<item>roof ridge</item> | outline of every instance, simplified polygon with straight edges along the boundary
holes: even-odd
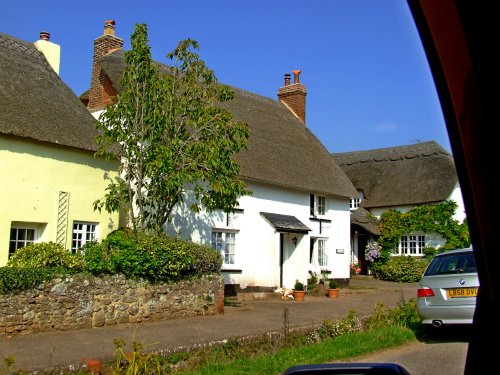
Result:
[[[427,142],[421,142],[416,144],[383,148],[367,150],[338,153],[331,153],[332,156],[339,165],[349,165],[373,162],[380,162],[404,160],[409,159],[430,157],[436,155],[445,155],[452,156],[435,141],[429,141]]]
[[[18,53],[22,53],[24,58],[29,57],[37,60],[42,62],[46,67],[52,68],[42,53],[37,49],[33,43],[30,43],[4,33],[0,33],[0,46],[10,50]]]

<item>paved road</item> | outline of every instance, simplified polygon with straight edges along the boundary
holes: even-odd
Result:
[[[401,365],[407,369],[411,375],[463,375],[465,366],[465,360],[468,346],[468,342],[448,340],[444,342],[427,343],[419,341],[407,344],[396,348],[384,350],[364,356],[353,358],[348,362],[371,362],[381,363],[385,362],[394,363]]]
[[[304,302],[278,300],[241,301],[225,308],[224,314],[171,320],[160,322],[97,328],[66,332],[50,332],[7,338],[0,338],[0,358],[7,356],[16,356],[15,369],[21,369],[27,373],[41,373],[45,370],[79,368],[87,358],[96,358],[104,362],[113,359],[116,348],[113,343],[114,338],[123,339],[127,344],[127,348],[134,340],[146,344],[151,344],[151,349],[164,352],[182,347],[201,345],[236,337],[244,337],[282,329],[285,307],[288,312],[290,327],[304,327],[319,324],[326,319],[331,320],[345,317],[350,310],[355,311],[358,317],[370,316],[379,303],[388,308],[396,307],[402,300],[408,300],[416,296],[416,284],[402,284],[378,281],[368,277],[358,277],[351,280],[350,289],[341,289],[339,298],[331,299],[321,296],[307,296]],[[370,357],[370,361],[391,361],[402,364],[414,375],[433,374],[461,374],[463,371],[467,342],[442,341],[434,343],[420,342],[406,348],[400,348],[397,352],[385,351]],[[435,371],[438,365],[443,367],[443,371]],[[435,353],[440,353],[437,358],[432,357]],[[0,374],[3,374],[1,364]]]

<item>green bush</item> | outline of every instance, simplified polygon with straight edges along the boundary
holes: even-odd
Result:
[[[427,258],[417,258],[409,256],[393,256],[385,264],[380,262],[375,262],[371,264],[370,269],[374,277],[381,280],[391,281],[405,283],[411,283],[420,281],[423,273],[429,261]]]
[[[50,280],[55,277],[56,274],[61,273],[61,269],[55,268],[27,268],[5,267],[0,267],[0,294],[4,294],[13,293],[24,290],[37,287],[44,282]]]
[[[7,292],[24,289],[36,286],[41,282],[53,278],[55,273],[64,274],[79,272],[87,272],[97,276],[105,274],[122,274],[128,278],[139,278],[147,280],[153,283],[160,282],[171,282],[208,273],[219,273],[222,265],[221,254],[210,247],[162,235],[137,232],[124,228],[110,233],[107,238],[100,242],[88,242],[81,249],[81,254],[73,254],[61,246],[51,242],[34,244],[18,249],[9,260],[7,264],[7,270],[3,270],[0,291]]]
[[[404,326],[409,327],[413,324],[420,322],[420,318],[416,308],[416,300],[413,298],[409,300],[406,300],[402,297],[397,307],[393,308],[394,309],[385,308],[383,304],[377,304],[375,308],[375,312],[367,319],[364,325],[364,329],[372,329],[392,325]]]
[[[335,338],[341,335],[356,332],[360,332],[362,329],[362,324],[360,319],[358,318],[353,310],[348,312],[346,317],[342,319],[333,321],[324,320],[322,324],[318,329],[319,336],[325,338],[323,337],[328,337]]]
[[[169,282],[204,273],[219,272],[222,264],[222,259],[219,253],[210,247],[193,243],[159,234],[151,234],[140,232],[135,232],[129,229],[120,229],[113,232],[99,244],[93,244],[83,248],[85,270],[93,274],[112,273],[120,273],[129,278],[142,278],[154,282]]]
[[[318,289],[318,277],[316,273],[310,272],[310,276],[307,281],[307,292],[311,293],[315,293]]]
[[[7,267],[26,268],[46,268],[62,267],[71,270],[82,270],[83,266],[83,258],[78,254],[73,254],[62,246],[53,242],[43,242],[28,245],[17,250],[9,259],[7,263]]]
[[[294,290],[299,291],[304,291],[304,289],[305,287],[303,283],[298,280],[297,279],[294,285]]]
[[[94,275],[111,274],[113,273],[113,267],[110,258],[108,248],[104,244],[93,241],[85,244],[81,249],[83,256],[84,261],[83,270],[90,273]]]

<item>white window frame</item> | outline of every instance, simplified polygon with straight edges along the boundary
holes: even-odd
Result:
[[[237,231],[232,230],[216,229],[212,229],[212,238],[211,240],[212,248],[220,252],[223,261],[222,264],[222,268],[235,267],[237,263],[236,241],[236,237]]]
[[[352,197],[350,200],[350,210],[357,210],[359,207],[361,200],[359,197]]]
[[[310,197],[310,215],[314,217],[321,216],[325,216],[328,209],[327,204],[327,200],[326,196],[322,195],[315,194],[311,194]]]
[[[317,251],[318,265],[321,267],[328,267],[327,243],[327,238],[318,238],[316,242],[317,244]]]
[[[404,235],[401,237],[399,242],[393,253],[395,255],[411,256],[415,256],[420,257],[424,255],[424,251],[426,244],[426,236],[423,234],[413,234],[409,235]]]
[[[72,253],[77,253],[81,247],[82,247],[88,242],[97,241],[99,237],[99,224],[94,222],[74,221],[72,228],[72,236],[71,249]]]
[[[9,242],[9,257],[11,256],[19,249],[30,244],[38,242],[38,231],[36,226],[29,225],[25,225],[11,224]],[[33,239],[19,239],[19,231],[32,231],[33,235]],[[16,232],[16,237],[14,240],[12,237],[12,232],[14,229]],[[11,250],[11,244],[14,243],[14,248],[15,249]]]

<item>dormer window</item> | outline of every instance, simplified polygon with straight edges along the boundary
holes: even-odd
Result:
[[[358,189],[358,194],[350,199],[350,210],[353,211],[358,209],[364,197],[363,191],[359,190]]]
[[[319,216],[323,216],[325,215],[327,210],[326,197],[321,195],[311,194],[310,197],[310,215],[314,217]]]
[[[359,208],[360,202],[360,198],[358,197],[354,197],[350,199],[350,210],[355,210]]]

